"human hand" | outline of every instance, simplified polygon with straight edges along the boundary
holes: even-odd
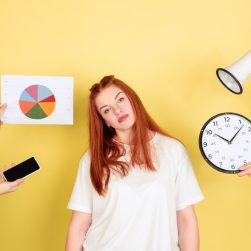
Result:
[[[18,180],[11,182],[3,181],[5,182],[0,183],[0,194],[3,194],[16,191],[19,186],[20,185],[22,184],[24,180],[22,179],[18,179]]]
[[[22,182],[23,184],[24,179],[18,179],[12,182],[10,182],[6,181],[6,180],[2,172],[0,172],[0,195],[3,194],[16,191],[19,186],[19,184],[20,186]],[[15,165],[13,162],[11,165],[11,167]],[[6,170],[8,169],[3,169]]]
[[[251,177],[251,163],[247,163],[249,164],[246,164],[240,167],[240,172],[238,174],[239,177],[246,176],[246,175],[250,177]]]
[[[3,115],[7,107],[7,104],[3,104],[1,105],[0,106],[0,128],[2,124],[1,118]]]

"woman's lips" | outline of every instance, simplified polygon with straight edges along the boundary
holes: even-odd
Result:
[[[122,115],[122,116],[118,118],[118,122],[120,123],[126,120],[128,116],[127,113],[126,115]]]

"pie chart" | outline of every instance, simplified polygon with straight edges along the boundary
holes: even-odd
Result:
[[[43,85],[32,85],[23,90],[21,94],[19,101],[19,105],[21,110],[23,114],[29,118],[34,119],[42,119],[47,117],[51,115],[53,112],[55,108],[56,104],[56,100],[54,95],[50,89]]]

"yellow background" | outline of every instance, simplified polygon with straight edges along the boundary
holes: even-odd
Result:
[[[200,229],[201,251],[250,251],[251,193],[251,179],[220,173],[208,166],[201,156],[198,145],[199,132],[206,120],[217,113],[226,112],[236,112],[251,118],[251,80],[246,81],[243,95],[234,95],[222,86],[217,79],[215,73],[216,68],[230,65],[250,49],[251,39],[250,25],[251,21],[251,2],[246,0],[232,1],[212,1],[130,0],[125,1],[115,0],[102,1],[90,0],[46,0],[42,1],[34,0],[0,0],[0,74],[70,76],[75,77],[74,98],[74,126],[42,125],[4,125],[0,130],[0,167],[20,162],[33,154],[42,166],[41,171],[29,177],[16,193],[0,196],[0,251],[63,251],[70,213],[66,206],[72,190],[80,157],[87,147],[88,141],[87,118],[87,99],[89,87],[105,75],[113,74],[133,87],[138,93],[150,113],[163,128],[184,142],[193,163],[198,180],[206,199],[196,206]]]

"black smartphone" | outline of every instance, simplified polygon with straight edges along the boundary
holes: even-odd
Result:
[[[10,182],[13,181],[17,180],[17,179],[25,177],[36,171],[37,171],[41,168],[40,167],[34,157],[32,157],[18,164],[3,172],[3,174],[6,180]]]

